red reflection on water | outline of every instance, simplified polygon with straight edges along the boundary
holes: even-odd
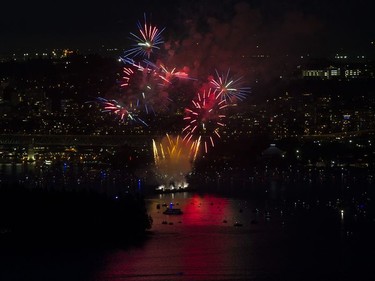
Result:
[[[184,208],[184,212],[183,219],[184,225],[215,225],[223,223],[223,220],[226,220],[228,215],[230,216],[232,212],[229,205],[228,200],[224,198],[220,198],[208,195],[200,196],[202,195],[195,195],[188,199]]]
[[[142,246],[113,253],[109,256],[106,265],[100,272],[100,281],[119,278],[129,280],[145,281],[158,280],[214,280],[219,279],[223,276],[229,276],[239,274],[236,268],[244,263],[237,260],[247,254],[248,247],[244,238],[246,234],[232,225],[240,214],[239,209],[239,202],[226,198],[222,198],[209,195],[201,195],[195,194],[190,197],[174,196],[169,195],[153,200],[150,206],[150,212],[154,219],[153,234]],[[168,206],[162,206],[163,202],[168,205],[172,202],[174,208],[179,208],[183,211],[183,215],[164,215],[163,210]],[[160,204],[160,209],[156,208],[157,204]],[[163,225],[163,221],[169,222]]]
[[[201,232],[193,239],[189,239],[183,240],[183,244],[181,248],[181,256],[183,260],[183,269],[185,274],[195,276],[195,280],[201,280],[197,277],[199,276],[203,278],[205,275],[214,276],[226,269],[222,268],[228,264],[228,251],[228,247],[223,240],[223,236],[219,234],[206,231],[207,232]]]
[[[208,276],[213,276],[223,269],[219,269],[228,263],[227,256],[228,250],[227,246],[223,240],[223,236],[220,230],[228,225],[222,222],[233,213],[228,199],[215,197],[211,195],[194,195],[186,201],[186,205],[184,206],[183,227],[187,229],[187,233],[195,238],[192,239],[183,239],[182,242],[180,255],[182,259],[184,274],[194,276],[194,280],[204,280]],[[213,231],[212,226],[218,231]],[[213,270],[215,267],[218,271]]]

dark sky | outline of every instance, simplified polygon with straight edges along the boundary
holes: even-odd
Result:
[[[8,52],[17,49],[24,50],[50,48],[90,48],[94,49],[103,44],[109,47],[127,47],[129,32],[136,32],[136,22],[143,19],[143,13],[147,14],[155,25],[166,28],[164,34],[166,42],[179,40],[187,42],[199,34],[200,39],[212,38],[207,47],[215,48],[214,40],[217,44],[230,40],[232,49],[241,44],[240,38],[249,46],[248,50],[253,51],[256,46],[266,52],[294,53],[331,54],[341,51],[356,54],[374,54],[375,48],[371,43],[375,38],[374,0],[257,0],[249,1],[229,0],[187,1],[181,0],[171,1],[167,0],[105,1],[39,1],[12,1],[2,2],[0,22],[1,41],[0,52]],[[244,47],[240,47],[241,51],[246,51]]]

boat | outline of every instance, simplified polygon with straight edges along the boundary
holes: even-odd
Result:
[[[163,214],[172,215],[179,215],[183,214],[182,210],[178,208],[167,208],[163,213]]]

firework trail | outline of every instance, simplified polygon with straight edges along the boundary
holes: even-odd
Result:
[[[145,112],[146,114],[167,111],[170,104],[175,101],[170,96],[175,92],[175,88],[179,85],[179,81],[184,80],[197,80],[190,77],[184,69],[178,71],[174,68],[170,69],[159,61],[155,63],[145,59],[140,62],[136,62],[134,59],[128,58],[122,58],[122,60],[126,65],[123,69],[123,76],[120,85],[124,90],[124,97],[129,103],[133,103],[136,107]]]
[[[212,77],[210,78],[210,82],[213,87],[218,90],[218,94],[222,100],[224,100],[229,103],[235,104],[237,100],[241,101],[245,99],[248,93],[250,93],[250,87],[239,87],[241,78],[234,79],[234,78],[230,76],[230,70],[228,69],[227,73],[220,75],[216,69],[216,79]]]
[[[224,120],[226,116],[222,112],[228,105],[225,101],[220,99],[220,96],[216,89],[208,88],[210,89],[198,92],[196,98],[192,100],[193,107],[189,108],[185,108],[185,115],[184,119],[187,124],[185,128],[183,128],[182,132],[184,136],[183,140],[190,141],[193,139],[198,140],[203,143],[205,153],[208,153],[208,146],[214,147],[214,138],[221,138],[219,130],[225,126]]]
[[[136,43],[132,45],[133,47],[125,52],[125,57],[134,57],[141,56],[149,58],[155,49],[160,49],[159,45],[160,45],[164,42],[161,35],[165,28],[160,30],[156,27],[147,22],[146,16],[144,13],[144,23],[138,22],[137,25],[139,33],[138,35],[134,33],[129,33],[132,35],[131,39]]]
[[[159,29],[147,22],[146,16],[144,14],[144,24],[138,23],[138,27],[140,35],[136,35],[131,33],[136,42],[135,47],[125,51],[124,56],[120,58],[125,65],[123,68],[123,76],[120,85],[124,91],[124,95],[123,100],[126,100],[126,103],[132,104],[141,112],[146,114],[164,112],[169,110],[172,102],[174,102],[170,95],[177,88],[178,81],[183,80],[195,80],[190,78],[187,72],[188,68],[184,68],[180,71],[175,68],[170,69],[158,59],[156,62],[150,60],[151,54],[156,49],[160,49],[158,45],[164,43],[161,37],[162,29],[160,32]],[[141,60],[136,60],[137,57],[141,57]]]
[[[172,185],[175,187],[187,187],[185,176],[191,171],[193,162],[194,162],[199,148],[199,142],[191,142],[193,143],[184,142],[180,136],[170,136],[167,134],[159,144],[153,139],[153,150],[156,172],[164,186],[168,186]]]
[[[171,84],[171,82],[174,78],[183,79],[193,80],[197,80],[197,79],[189,77],[188,73],[184,70],[176,71],[176,68],[169,70],[168,67],[162,64],[160,65],[161,73],[161,78],[168,83]]]
[[[121,121],[127,121],[125,120],[139,122],[147,126],[149,126],[140,118],[139,118],[135,112],[131,112],[131,107],[127,108],[123,105],[121,105],[118,101],[114,100],[109,100],[98,96],[97,101],[102,107],[100,112],[109,112],[115,114],[120,120]]]
[[[130,86],[129,85],[129,81],[130,83],[131,78],[134,74],[135,71],[130,67],[123,67],[123,74],[124,72],[123,79],[124,81],[119,85],[122,87]]]
[[[124,98],[127,102],[135,105],[139,110],[148,114],[166,110],[170,101],[168,97],[168,90],[167,92],[168,84],[161,75],[159,70],[156,65],[149,62],[150,61],[142,62],[136,62],[132,59],[126,58],[122,61],[127,64],[123,69],[123,76],[121,85],[125,91]]]

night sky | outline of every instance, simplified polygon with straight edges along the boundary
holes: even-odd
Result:
[[[370,43],[375,40],[375,18],[373,14],[375,6],[374,1],[368,0],[261,0],[248,1],[230,0],[187,1],[183,0],[169,1],[164,0],[110,1],[77,1],[68,0],[60,2],[40,1],[12,1],[2,2],[0,22],[1,39],[0,52],[11,52],[19,50],[54,48],[73,48],[96,49],[101,46],[125,48],[129,45],[128,34],[136,30],[136,22],[142,19],[145,12],[153,23],[161,28],[165,27],[164,37],[166,41],[173,40],[190,40],[198,34],[200,39],[215,36],[224,42],[232,41],[232,48],[244,43],[249,48],[239,47],[241,51],[254,51],[256,47],[266,53],[294,54],[331,55],[340,52],[356,55],[370,55],[375,53],[375,46]],[[215,46],[210,44],[210,48]]]

